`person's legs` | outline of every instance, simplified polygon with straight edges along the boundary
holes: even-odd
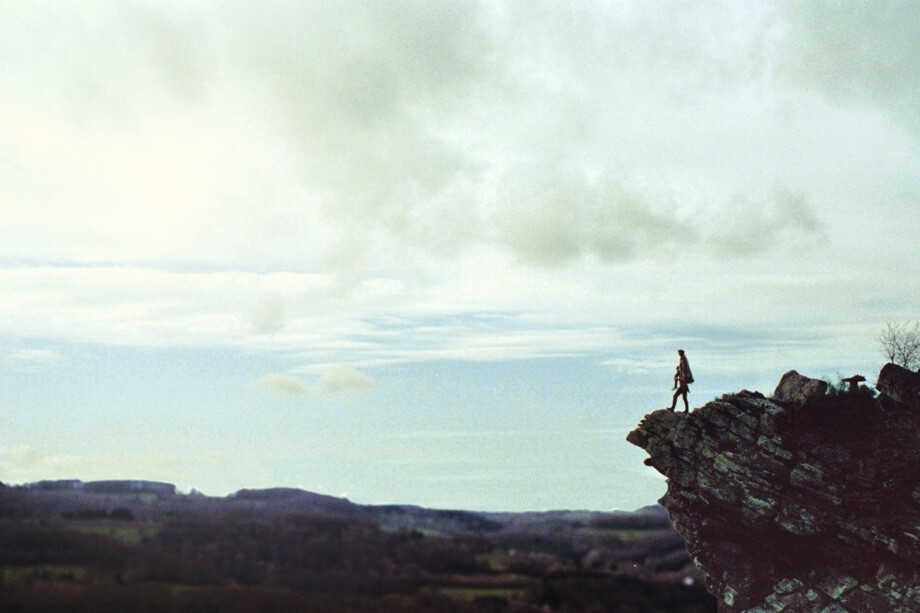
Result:
[[[689,412],[689,407],[687,397],[688,390],[688,386],[685,385],[680,388],[679,392],[683,392],[681,393],[685,407],[685,412]]]
[[[678,398],[681,393],[682,388],[678,388],[674,395],[673,394],[671,406],[670,405],[669,410],[674,411],[676,406],[676,403]]]

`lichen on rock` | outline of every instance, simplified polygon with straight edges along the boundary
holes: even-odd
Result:
[[[626,439],[649,452],[646,462],[667,477],[668,490],[660,502],[668,509],[675,527],[686,538],[692,559],[707,575],[707,588],[719,599],[721,611],[920,611],[920,395],[920,375],[888,364],[878,378],[879,394],[865,387],[845,392],[792,371],[785,373],[772,397],[748,391],[725,395],[688,414],[660,410],[648,414]]]

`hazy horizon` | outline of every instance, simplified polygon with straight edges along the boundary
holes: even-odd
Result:
[[[689,397],[694,406],[743,388],[770,394],[785,370],[831,379],[861,373],[873,383],[884,361],[876,339],[886,323],[920,318],[917,236],[920,231],[920,5],[909,2],[475,2],[179,2],[18,3],[0,0],[0,212],[0,481],[14,483],[60,478],[157,480],[219,496],[243,488],[291,486],[367,504],[390,503],[474,510],[633,509],[656,502],[665,482],[624,438],[644,414],[668,405],[677,348],[685,348],[696,378]]]

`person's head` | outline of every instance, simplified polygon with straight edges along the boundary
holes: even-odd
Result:
[[[679,348],[677,352],[679,356],[684,356],[684,350]]]

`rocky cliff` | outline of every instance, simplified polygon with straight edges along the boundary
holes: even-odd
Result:
[[[783,377],[771,398],[749,390],[723,396],[688,414],[660,410],[647,415],[627,439],[650,454],[646,462],[667,477],[668,489],[661,502],[686,540],[693,560],[707,575],[707,588],[719,599],[721,611],[802,611],[843,612],[920,611],[920,375],[889,364],[880,372],[876,391],[862,387],[847,392],[790,371]]]

